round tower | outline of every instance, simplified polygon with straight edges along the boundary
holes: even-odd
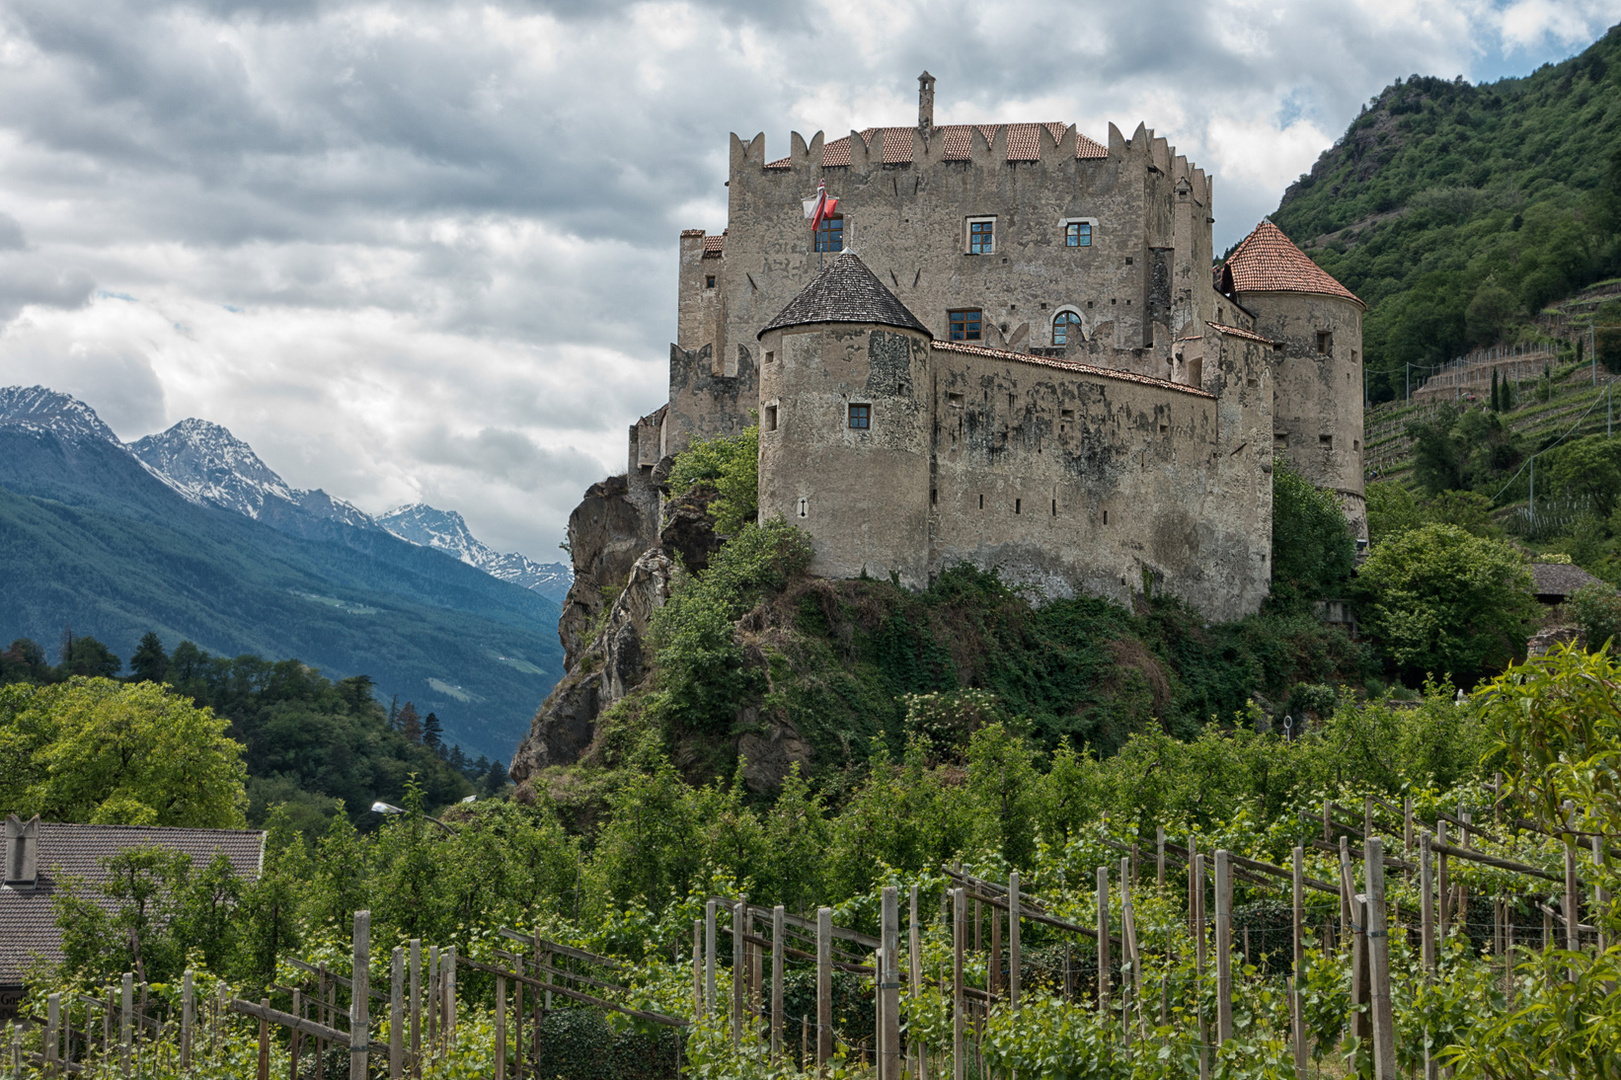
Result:
[[[759,414],[759,520],[781,517],[811,534],[815,552],[810,572],[825,577],[896,576],[903,585],[916,588],[927,584],[932,408],[929,379],[929,331],[851,251],[844,252],[758,333],[761,352]]]
[[[1296,471],[1318,487],[1335,492],[1359,541],[1367,541],[1363,462],[1363,416],[1362,319],[1367,307],[1351,291],[1320,268],[1272,222],[1264,220],[1233,252],[1221,267],[1219,290],[1255,316],[1254,330],[1285,346],[1274,365],[1274,448]]]

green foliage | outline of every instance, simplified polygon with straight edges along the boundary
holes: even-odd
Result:
[[[713,490],[715,495],[708,507],[708,513],[718,533],[727,537],[735,536],[757,519],[758,461],[758,426],[751,426],[737,435],[694,440],[676,459],[669,478],[671,493],[680,494],[701,486]]]
[[[1274,460],[1273,483],[1272,566],[1272,599],[1281,606],[1288,606],[1336,595],[1354,567],[1355,541],[1341,508],[1331,493],[1317,488],[1294,471],[1282,458]]]
[[[1500,669],[1523,650],[1535,607],[1529,571],[1519,553],[1504,543],[1473,536],[1456,526],[1432,524],[1400,535],[1375,547],[1360,571],[1356,589],[1365,602],[1359,609],[1363,626],[1398,667],[1409,676],[1450,674],[1466,683]]]
[[[149,683],[123,685],[107,679],[75,677],[65,683],[38,687],[21,684],[0,688],[0,804],[25,815],[36,813],[51,821],[225,828],[242,826],[245,801],[242,746],[227,737],[225,720],[162,686]]]
[[[1406,366],[1444,363],[1471,347],[1512,340],[1547,303],[1621,271],[1621,217],[1615,209],[1613,150],[1617,99],[1621,96],[1621,31],[1613,29],[1583,54],[1530,75],[1479,86],[1436,78],[1413,78],[1387,87],[1286,196],[1272,219],[1323,266],[1371,306],[1364,323],[1365,358],[1375,402],[1402,395]]]
[[[1613,588],[1597,585],[1588,585],[1577,590],[1567,598],[1566,604],[1581,630],[1590,649],[1596,650],[1608,644],[1613,648],[1621,644],[1621,599]]]
[[[1394,536],[1418,527],[1424,523],[1424,517],[1411,490],[1402,483],[1395,481],[1377,481],[1366,484],[1365,495],[1370,545],[1376,545]]]

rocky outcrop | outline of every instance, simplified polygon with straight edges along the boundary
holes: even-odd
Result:
[[[721,546],[722,538],[715,533],[707,510],[717,495],[712,488],[699,486],[672,499],[666,504],[664,513],[665,523],[660,533],[660,541],[666,551],[680,558],[683,566],[690,572],[699,573],[708,568],[709,560]]]
[[[515,753],[509,774],[521,785],[547,766],[572,764],[580,758],[594,738],[596,717],[642,682],[651,658],[644,643],[652,614],[669,599],[674,562],[657,546],[644,552],[630,567],[618,593],[596,632],[590,634],[574,663],[537,712],[530,731]],[[571,517],[570,534],[574,536],[574,521]]]
[[[616,590],[623,585],[633,565],[656,541],[649,527],[644,509],[632,498],[626,477],[613,477],[593,485],[570,516],[567,529],[568,546],[573,562],[574,580],[563,605],[558,631],[564,648],[564,667],[566,672],[574,672],[606,602],[611,602]]]

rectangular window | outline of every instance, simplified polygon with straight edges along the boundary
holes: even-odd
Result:
[[[716,284],[716,277],[713,275],[706,275],[706,288],[714,288]]]
[[[1288,436],[1287,432],[1275,432],[1274,437],[1274,449],[1287,449],[1288,445]]]
[[[1022,511],[1022,499],[1015,498],[1015,513],[1019,515]]]
[[[844,220],[842,214],[823,220],[815,235],[815,252],[839,252],[843,250]]]
[[[848,425],[849,429],[865,430],[870,428],[870,404],[850,404],[848,411]]]
[[[1089,222],[1073,221],[1065,224],[1065,243],[1067,247],[1090,247],[1092,242],[1092,226]]]
[[[1317,353],[1325,355],[1329,353],[1331,345],[1331,333],[1324,331],[1319,331],[1316,336],[1317,346]]]
[[[994,238],[995,217],[990,218],[972,218],[968,220],[968,253],[973,254],[993,255],[995,247]]]
[[[777,421],[778,407],[775,405],[767,405],[765,411],[765,431],[775,431],[777,428]]]
[[[947,392],[947,402],[949,407],[960,409],[964,407],[964,395],[959,392]]]
[[[1325,435],[1327,434],[1319,436],[1320,445],[1325,448],[1332,448],[1332,435]]]
[[[1061,420],[1068,422],[1072,422],[1075,418],[1075,410],[1071,409],[1061,409]]]
[[[949,341],[981,341],[981,309],[961,309],[948,311],[949,333]]]

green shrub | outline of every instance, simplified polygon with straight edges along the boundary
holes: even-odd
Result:
[[[700,486],[713,489],[716,495],[707,510],[717,532],[725,536],[735,536],[757,519],[758,475],[758,426],[752,426],[737,435],[695,440],[677,457],[669,478],[671,493],[681,494]]]
[[[1272,568],[1272,600],[1279,605],[1288,606],[1323,598],[1336,592],[1355,566],[1355,542],[1343,513],[1332,493],[1317,488],[1294,471],[1282,458],[1275,460],[1273,477]]]
[[[1590,652],[1621,639],[1621,599],[1611,587],[1599,585],[1588,585],[1579,589],[1567,599],[1568,606],[1585,637]]]

